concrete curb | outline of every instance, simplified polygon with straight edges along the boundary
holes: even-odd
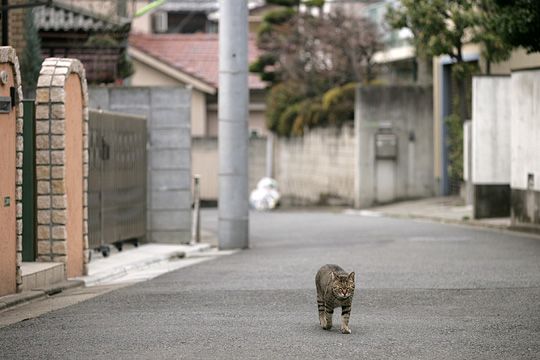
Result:
[[[90,286],[97,285],[102,282],[114,280],[115,279],[126,275],[135,270],[140,270],[153,265],[163,262],[167,262],[175,259],[188,257],[194,253],[206,251],[210,249],[210,244],[196,244],[194,245],[186,246],[181,250],[175,250],[167,251],[162,254],[155,254],[147,256],[143,259],[127,263],[121,264],[113,268],[98,272],[94,274],[78,278],[77,279],[84,282],[85,286]],[[110,258],[111,262],[115,258]]]
[[[79,280],[67,280],[47,287],[34,289],[29,291],[25,291],[20,293],[12,294],[0,297],[0,310],[2,310],[21,304],[34,300],[48,296],[52,296],[61,292],[68,289],[84,286],[84,282]]]
[[[377,213],[383,216],[402,219],[415,219],[426,220],[438,223],[454,225],[475,227],[480,228],[509,232],[513,234],[522,235],[540,238],[540,235],[534,232],[522,230],[516,227],[498,224],[488,223],[476,220],[465,220],[447,219],[443,218],[417,214],[401,214],[389,213],[377,211],[372,212]]]
[[[503,232],[507,232],[517,236],[524,236],[536,238],[540,240],[540,234],[527,228],[522,228],[510,225],[487,222],[472,219],[464,220],[438,217],[420,214],[404,213],[397,213],[378,210],[364,209],[347,209],[342,213],[354,216],[379,217],[387,217],[399,219],[424,220],[436,223],[460,226],[482,228],[487,230]]]
[[[496,229],[507,230],[510,228],[505,225],[494,224],[490,223],[484,223],[480,221],[470,220],[465,220],[447,219],[443,218],[424,215],[416,214],[398,214],[382,212],[379,212],[381,215],[389,217],[408,219],[418,219],[429,220],[435,222],[447,224],[451,224],[466,225],[480,227],[491,228]]]

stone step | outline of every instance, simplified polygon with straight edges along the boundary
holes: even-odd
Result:
[[[52,262],[43,263],[41,262],[24,262],[21,264],[22,276],[22,291],[26,291],[50,287],[50,286],[60,282],[65,281],[66,277],[65,276],[64,263]]]

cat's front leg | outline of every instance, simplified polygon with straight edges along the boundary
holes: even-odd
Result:
[[[351,309],[351,305],[344,305],[343,307],[342,305],[341,322],[341,332],[344,334],[351,334],[351,330],[349,327],[349,322]]]
[[[321,326],[322,324],[323,329],[328,330],[330,330],[332,327],[332,323],[333,309],[332,309],[327,306],[325,310],[323,320]]]

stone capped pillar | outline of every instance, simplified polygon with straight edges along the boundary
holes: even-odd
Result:
[[[36,167],[37,189],[37,218],[38,222],[37,235],[37,261],[65,262],[67,277],[81,276],[87,272],[88,254],[88,222],[87,199],[88,177],[88,94],[84,68],[79,60],[64,58],[47,58],[42,65],[36,91]]]
[[[15,50],[11,47],[0,47],[0,96],[10,98],[11,102],[0,115],[0,230],[0,296],[20,291],[22,283],[22,276],[20,266],[22,259],[22,176],[23,154],[23,108],[21,102],[22,96],[21,81],[19,63]]]

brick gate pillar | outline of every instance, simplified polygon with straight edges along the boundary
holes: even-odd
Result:
[[[84,67],[78,60],[63,58],[48,58],[42,64],[36,92],[36,163],[38,222],[37,236],[38,240],[37,253],[37,261],[46,261],[65,262],[67,277],[80,276],[87,273],[88,253],[87,219],[88,157],[88,95]]]
[[[22,259],[22,177],[23,143],[23,108],[21,104],[22,94],[19,64],[15,50],[11,47],[0,47],[0,96],[2,96],[2,105],[0,113],[0,296],[20,291],[22,276],[20,266]]]

